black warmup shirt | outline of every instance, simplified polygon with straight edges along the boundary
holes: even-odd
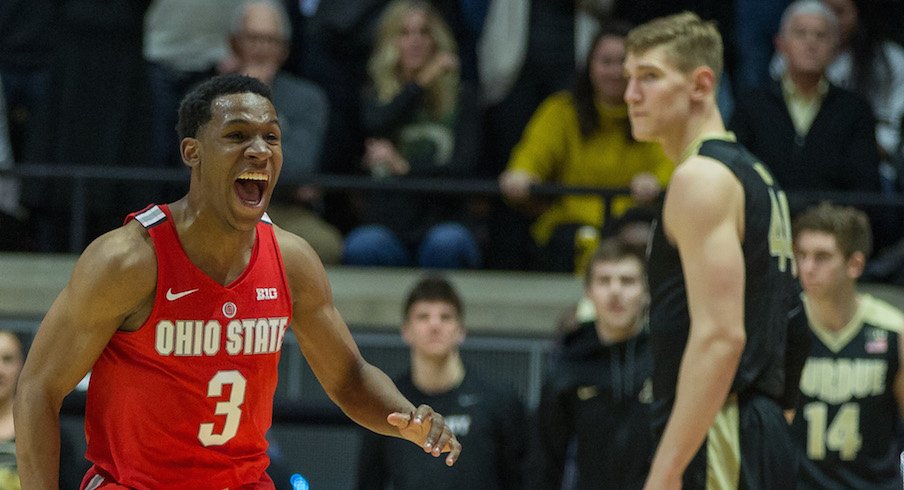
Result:
[[[514,392],[501,389],[468,372],[458,387],[446,393],[431,395],[423,393],[414,386],[410,372],[395,380],[397,387],[414,405],[427,404],[441,414],[464,448],[458,461],[451,468],[445,465],[445,454],[435,458],[416,445],[399,438],[384,436],[368,431],[363,436],[359,459],[358,478],[358,489],[433,490],[521,489],[526,427],[524,409]]]

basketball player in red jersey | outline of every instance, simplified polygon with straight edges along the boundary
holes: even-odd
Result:
[[[316,254],[305,241],[271,224],[265,212],[282,164],[279,123],[266,86],[252,78],[235,75],[210,79],[187,95],[180,107],[179,126],[182,159],[191,169],[190,189],[181,200],[130,215],[125,225],[98,238],[81,254],[69,282],[42,321],[21,375],[15,409],[18,462],[23,489],[58,489],[59,413],[62,400],[91,369],[86,413],[87,458],[94,464],[82,482],[82,489],[272,489],[264,435],[270,424],[280,348],[286,328],[291,327],[308,362],[329,396],[355,421],[379,433],[405,438],[435,456],[447,451],[446,465],[454,464],[462,448],[441,417],[428,406],[413,407],[384,373],[364,361],[333,303],[327,276]]]

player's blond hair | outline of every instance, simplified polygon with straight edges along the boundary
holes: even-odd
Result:
[[[663,45],[670,61],[682,72],[688,73],[701,66],[707,66],[712,69],[718,80],[723,68],[723,44],[721,36],[714,22],[704,21],[692,11],[654,19],[631,30],[626,39],[626,50],[629,54],[638,55]]]

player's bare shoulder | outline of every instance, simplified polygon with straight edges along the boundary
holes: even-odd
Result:
[[[676,169],[672,176],[666,193],[663,212],[667,235],[677,227],[691,227],[700,226],[708,228],[723,220],[728,216],[737,219],[743,214],[744,196],[744,189],[737,177],[723,164],[712,158],[695,154],[682,162]]]
[[[302,295],[322,295],[328,298],[331,294],[328,279],[323,265],[315,250],[302,238],[275,225],[274,231],[282,256],[290,288],[295,299]]]
[[[86,249],[77,262],[72,281],[80,287],[102,289],[104,296],[135,308],[147,301],[152,301],[156,285],[157,265],[155,252],[151,240],[144,227],[137,222],[132,221],[127,224],[104,234],[93,241]]]

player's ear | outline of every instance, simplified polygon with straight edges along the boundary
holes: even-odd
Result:
[[[866,262],[865,255],[859,251],[854,251],[848,259],[846,267],[848,277],[856,281],[863,274]]]
[[[715,92],[717,82],[715,74],[711,68],[707,66],[700,66],[693,70],[691,74],[692,91],[690,92],[695,99],[703,99],[711,94]]]
[[[186,137],[181,140],[180,147],[181,156],[184,164],[191,168],[193,168],[200,163],[200,142],[195,138]]]

